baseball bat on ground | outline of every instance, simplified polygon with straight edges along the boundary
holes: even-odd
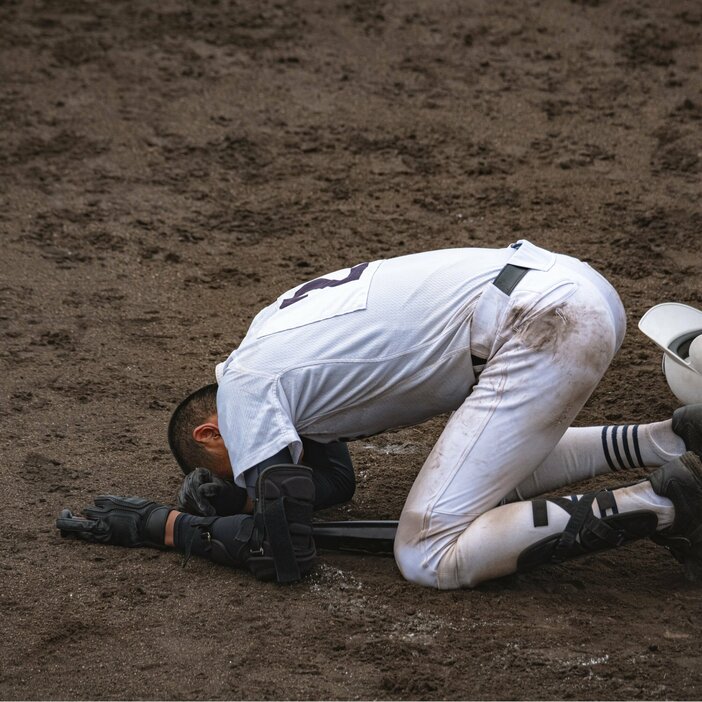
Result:
[[[391,555],[393,551],[393,545],[398,523],[394,520],[352,520],[348,521],[312,522],[313,534],[317,547],[324,549],[362,552]]]

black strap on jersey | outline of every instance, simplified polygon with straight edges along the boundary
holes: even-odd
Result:
[[[514,289],[530,269],[528,268],[511,264],[506,264],[501,270],[493,281],[493,285],[506,295],[510,296]],[[471,354],[472,365],[476,369],[476,375],[487,362],[487,359]],[[515,244],[511,248],[519,248],[520,244]]]
[[[494,280],[492,284],[509,297],[517,285],[530,269],[528,268],[511,264],[506,264]]]

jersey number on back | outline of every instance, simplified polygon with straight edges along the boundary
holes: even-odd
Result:
[[[284,299],[280,305],[280,309],[284,309],[289,306],[306,298],[309,292],[316,290],[339,286],[359,280],[360,276],[369,265],[366,261],[351,268],[347,277],[339,280],[324,278],[318,278],[303,285],[297,290],[293,296]]]

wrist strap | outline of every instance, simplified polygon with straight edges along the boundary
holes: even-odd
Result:
[[[173,508],[166,506],[157,506],[148,516],[144,527],[143,538],[148,545],[155,546],[161,548],[165,546],[165,531],[167,519],[169,514]]]

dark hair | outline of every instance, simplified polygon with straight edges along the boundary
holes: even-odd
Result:
[[[208,455],[204,448],[192,436],[193,430],[217,412],[216,399],[218,385],[214,383],[200,388],[186,397],[176,408],[170,420],[168,428],[168,439],[170,448],[180,467],[186,475],[197,467],[203,467],[208,468]]]

